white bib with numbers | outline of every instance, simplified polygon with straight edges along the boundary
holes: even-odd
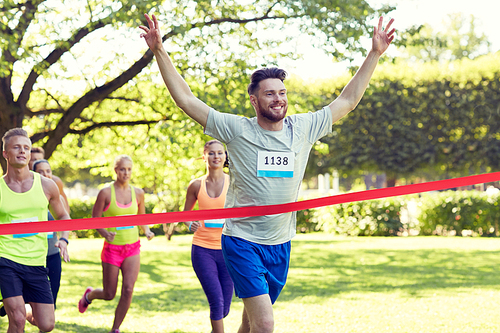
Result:
[[[38,217],[30,217],[32,218],[16,219],[11,220],[12,223],[16,223],[33,222],[38,222]],[[33,236],[39,234],[37,233],[29,233],[25,234],[15,234],[14,233],[13,238],[21,238]]]
[[[294,175],[294,152],[278,152],[258,151],[257,170],[257,177],[273,177],[292,178]]]

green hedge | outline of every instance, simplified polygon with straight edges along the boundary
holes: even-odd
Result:
[[[461,236],[463,230],[467,230],[469,234],[483,236],[498,236],[500,219],[500,192],[488,195],[484,192],[476,191],[446,191],[438,193],[423,194],[420,198],[416,195],[340,204],[297,212],[297,232],[306,232],[323,231],[340,235],[355,236],[391,236],[412,234],[429,235],[456,235]],[[90,218],[94,199],[84,198],[70,200],[72,218]],[[92,238],[101,236],[94,230],[87,230],[73,231],[77,237],[83,237]],[[153,213],[157,204],[157,199],[152,196],[146,199],[146,213]],[[409,216],[407,207],[410,201],[416,203],[418,210],[413,217]],[[151,228],[157,236],[165,233],[161,224]],[[185,233],[186,229],[182,223],[175,228],[176,233]]]
[[[405,203],[405,199],[401,198],[388,198],[386,199],[347,203],[319,208],[315,210],[313,220],[317,221],[317,230],[322,230],[326,232],[335,233],[340,235],[359,236],[392,236],[401,234],[405,230],[405,226],[401,220],[401,208]]]
[[[421,212],[419,217],[421,230],[421,234],[426,235],[447,235],[451,234],[462,235],[463,230],[472,231],[473,234],[484,236],[498,236],[499,231],[500,211],[499,202],[500,194],[491,194],[489,195],[484,192],[474,191],[446,191],[435,194],[428,194],[423,196],[420,201],[421,206],[420,208]]]
[[[296,226],[297,228],[297,232],[303,233],[307,233],[317,231],[318,229],[318,222],[314,217],[314,210],[308,209],[305,210],[297,211],[297,222]]]
[[[419,196],[407,196],[359,202],[348,203],[320,208],[312,211],[311,220],[317,222],[315,230],[320,230],[341,235],[358,236],[382,236],[415,234],[424,235],[450,235],[499,236],[500,212],[500,193],[493,194],[477,191],[449,191],[426,194]],[[411,201],[417,205],[417,211],[412,215],[408,213],[408,206]]]

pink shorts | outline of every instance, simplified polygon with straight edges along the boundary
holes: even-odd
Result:
[[[101,255],[102,262],[106,263],[120,267],[125,259],[132,256],[140,254],[140,241],[131,244],[119,245],[110,244],[105,241]]]

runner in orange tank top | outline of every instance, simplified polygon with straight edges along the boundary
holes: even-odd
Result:
[[[224,262],[221,247],[221,237],[224,220],[216,219],[210,219],[207,213],[207,218],[202,221],[187,222],[190,231],[194,232],[191,256],[193,267],[207,297],[210,308],[210,316],[213,333],[224,333],[223,318],[228,315],[233,293],[233,284]],[[222,171],[226,160],[224,146],[217,140],[207,141],[204,147],[203,157],[207,167],[207,174],[191,182],[188,186],[184,210],[192,210],[197,200],[199,209],[213,209],[224,208],[225,199],[229,184],[229,176]]]

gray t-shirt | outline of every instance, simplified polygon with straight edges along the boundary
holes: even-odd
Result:
[[[225,208],[281,204],[296,201],[310,151],[314,143],[332,131],[332,116],[329,108],[325,107],[319,111],[287,116],[284,120],[283,129],[279,131],[271,131],[265,130],[259,126],[255,117],[250,119],[232,114],[222,113],[210,108],[204,134],[214,137],[227,145],[230,164],[230,184],[226,198]],[[227,219],[223,231],[224,235],[242,238],[259,244],[274,245],[285,243],[296,235],[296,212],[272,215],[265,215],[265,209],[262,216]]]

